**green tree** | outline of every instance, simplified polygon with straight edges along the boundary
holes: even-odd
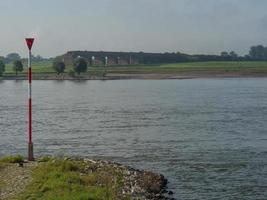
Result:
[[[260,45],[256,46],[252,46],[250,49],[249,54],[252,59],[257,60],[262,60],[267,59],[266,57],[265,59],[265,49],[263,45]]]
[[[236,52],[232,51],[229,53],[229,57],[230,56],[232,60],[236,60],[238,58],[238,54]]]
[[[267,47],[265,47],[264,50],[264,59],[267,59]]]
[[[16,60],[15,62],[14,60],[13,67],[14,72],[15,71],[17,77],[18,72],[22,72],[23,70],[23,65],[21,61],[20,60]]]
[[[87,70],[87,62],[86,60],[82,58],[79,58],[75,60],[73,68],[75,72],[79,75],[80,75],[80,73],[88,71]]]
[[[221,53],[221,57],[225,57],[224,58],[229,56],[228,52],[224,52],[226,51],[222,52]]]
[[[0,76],[2,76],[5,70],[5,65],[3,61],[1,59],[0,62]]]
[[[16,61],[16,60],[20,60],[21,58],[19,54],[17,53],[11,53],[7,55],[6,58],[6,62],[8,63]]]
[[[229,60],[230,58],[230,54],[229,56],[228,52],[224,51],[222,52],[221,53],[221,58],[224,60]]]
[[[52,66],[54,70],[55,70],[58,75],[62,73],[64,73],[65,67],[65,66],[64,62],[60,61],[55,61],[54,63],[53,61],[53,66]]]

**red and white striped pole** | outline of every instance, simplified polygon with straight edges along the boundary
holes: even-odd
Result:
[[[28,65],[28,118],[29,122],[28,127],[28,140],[29,138],[28,145],[28,159],[29,161],[33,161],[34,160],[33,151],[32,133],[32,90],[31,86],[32,78],[31,59],[31,50],[34,40],[34,38],[26,38],[26,42],[29,50]]]

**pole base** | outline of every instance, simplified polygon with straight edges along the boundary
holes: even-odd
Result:
[[[33,143],[28,143],[28,161],[34,161],[33,150]]]

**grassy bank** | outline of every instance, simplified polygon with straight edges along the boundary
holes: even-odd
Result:
[[[193,73],[226,73],[236,72],[253,73],[258,73],[267,74],[267,62],[263,61],[259,61],[251,62],[247,61],[243,62],[239,62],[235,61],[236,62],[202,62],[180,63],[169,64],[149,65],[145,65],[123,66],[110,66],[106,67],[98,66],[93,67],[91,66],[88,67],[88,73],[86,74],[93,75],[100,75],[106,70],[107,73],[112,75],[113,74],[170,74]],[[32,70],[34,74],[55,74],[52,68],[52,62],[40,62],[38,63],[33,63]],[[15,75],[10,64],[6,66],[6,71],[5,75]],[[71,69],[71,66],[67,66],[66,73]],[[25,71],[20,74],[25,75],[27,71],[23,70]],[[23,69],[26,69],[25,65]]]
[[[97,171],[93,171],[94,165],[87,166],[93,173],[85,173],[85,166],[83,162],[79,161],[74,161],[58,159],[53,159],[43,163],[33,170],[33,180],[22,194],[19,195],[16,199],[22,200],[27,199],[41,199],[39,200],[54,199],[63,200],[70,199],[74,200],[89,199],[115,199],[119,198],[119,190],[122,185],[122,175],[117,173],[110,168],[105,170]],[[127,197],[122,198],[127,200]]]
[[[64,158],[44,157],[34,162],[24,162],[20,155],[15,157],[7,157],[0,160],[0,199],[5,200],[72,200],[127,200],[132,198],[142,200],[147,199],[156,200],[170,199],[163,196],[163,191],[165,191],[167,180],[161,175],[146,171],[137,170],[123,165],[111,162],[98,160],[92,160],[85,158]]]
[[[72,160],[56,158],[47,158],[49,157],[39,160],[39,164],[32,168],[32,181],[26,186],[25,190],[14,196],[11,196],[10,199],[15,200],[37,199],[42,200],[48,200],[52,199],[63,200],[77,200],[112,199],[130,199],[126,196],[122,197],[119,193],[121,186],[122,188],[123,180],[122,175],[111,167],[105,167],[100,170],[95,169],[98,167],[93,163],[87,164],[78,160]],[[8,157],[0,160],[0,174],[6,168],[11,166],[17,163],[21,162],[21,157]],[[0,187],[5,188],[5,180],[3,177],[0,183]],[[27,165],[23,166],[27,168]]]

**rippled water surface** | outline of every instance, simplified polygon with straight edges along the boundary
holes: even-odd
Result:
[[[183,80],[140,80],[98,81],[73,82],[69,81],[33,81],[33,136],[36,154],[75,155],[95,156],[120,162],[139,168],[153,170],[164,174],[168,179],[177,199],[267,199],[267,79],[205,79]],[[11,154],[26,154],[27,142],[27,81],[0,81],[0,155]]]

